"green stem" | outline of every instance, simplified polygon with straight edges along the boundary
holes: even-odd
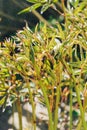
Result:
[[[48,112],[49,122],[49,130],[54,130],[53,125],[52,117],[52,113],[50,109],[50,106],[48,98],[46,91],[46,87],[44,86],[42,82],[40,82],[40,84],[43,94],[46,104]]]
[[[14,130],[14,114],[15,108],[15,104],[13,102],[12,109],[12,124]]]
[[[33,95],[31,90],[30,87],[29,82],[27,82],[29,92],[30,96],[30,99],[32,107],[33,120],[33,126],[34,130],[36,130],[36,117],[35,108],[35,104],[33,99]]]
[[[58,129],[57,128],[58,118],[58,111],[60,98],[60,84],[57,88],[56,99],[55,107],[54,118],[54,130]]]
[[[22,110],[21,105],[19,97],[16,102],[17,112],[18,110],[19,122],[19,129],[22,130]]]
[[[65,20],[66,30],[67,28],[67,19],[66,14],[66,10],[64,2],[64,0],[61,0],[62,7],[64,14]]]
[[[84,129],[85,130],[87,129],[86,126],[85,115],[82,105],[81,101],[80,96],[79,86],[77,84],[75,88],[77,97],[78,103],[80,107],[81,116]]]
[[[82,121],[81,119],[76,129],[77,130],[81,130],[82,122]]]
[[[72,130],[72,86],[69,87],[71,87],[70,90],[70,130]]]

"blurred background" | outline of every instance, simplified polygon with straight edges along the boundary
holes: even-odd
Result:
[[[31,13],[18,15],[19,10],[20,11],[30,5],[29,4],[29,3],[26,2],[26,0],[0,0],[0,40],[3,40],[3,38],[7,37],[13,34],[18,30],[25,26],[25,21],[28,21],[29,25],[30,26],[34,26],[37,22],[38,20],[33,13],[32,15]]]
[[[26,20],[28,23],[29,27],[34,28],[37,23],[39,19],[40,21],[40,18],[36,12],[23,14],[18,15],[18,11],[19,12],[23,9],[29,6],[31,4],[25,0],[0,0],[0,41],[1,41],[5,38],[10,36],[11,35],[15,34],[18,31],[16,30],[22,29],[26,24]],[[58,13],[51,9],[48,9],[47,12],[46,12],[42,15],[43,17],[44,18],[50,21],[53,20],[53,17],[57,19],[58,17]],[[38,9],[38,13],[39,11],[41,9]]]

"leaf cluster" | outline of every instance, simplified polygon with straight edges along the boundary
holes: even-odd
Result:
[[[0,44],[0,105],[4,105],[4,109],[9,103],[12,104],[18,100],[19,98],[21,102],[29,101],[32,105],[33,113],[35,109],[34,102],[36,97],[43,104],[47,107],[49,119],[49,130],[57,130],[57,122],[59,121],[58,116],[58,110],[60,106],[61,102],[67,102],[70,106],[70,129],[72,129],[72,118],[74,99],[78,104],[78,108],[80,112],[80,116],[78,118],[78,123],[76,127],[81,129],[82,128],[86,129],[85,113],[87,109],[87,100],[86,102],[87,94],[87,82],[86,84],[87,76],[87,20],[87,3],[82,1],[80,4],[78,0],[76,2],[72,3],[73,9],[70,5],[68,0],[67,9],[62,1],[61,3],[64,9],[64,14],[65,22],[62,26],[59,22],[56,23],[56,27],[44,25],[39,30],[37,25],[33,33],[27,25],[23,30],[17,32],[16,36],[6,40],[5,42]],[[41,11],[43,12],[49,7],[48,5],[52,6],[56,1],[47,1],[29,0],[27,1],[35,3],[30,7],[22,11],[23,12],[29,11],[37,8],[42,5]],[[33,119],[35,122],[35,113],[34,113]],[[68,97],[70,97],[69,103],[68,101]]]

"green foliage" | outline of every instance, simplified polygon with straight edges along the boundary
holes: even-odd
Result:
[[[31,0],[27,0],[30,4],[30,2],[34,4],[33,5],[25,9],[20,12],[19,13],[19,14],[29,12],[30,10],[30,12],[40,7],[42,7],[41,10],[41,14],[44,12],[50,7],[54,5],[55,4],[52,4],[57,2],[57,0],[51,0],[53,1],[49,0],[45,1],[47,0],[40,0],[42,1],[37,0],[33,1]]]
[[[75,129],[81,130],[82,129],[86,130],[87,124],[86,125],[85,115],[87,108],[87,100],[86,102],[87,94],[87,84],[86,80],[87,74],[87,20],[87,5],[86,1],[84,2],[79,2],[79,0],[74,2],[68,1],[66,8],[62,0],[61,4],[63,8],[64,12],[64,18],[65,22],[62,26],[59,22],[56,23],[56,27],[44,25],[38,30],[38,24],[33,33],[27,25],[23,30],[18,32],[14,38],[6,40],[4,43],[1,43],[0,48],[0,104],[5,108],[10,101],[10,104],[16,103],[18,107],[18,112],[21,113],[21,109],[20,103],[25,101],[27,96],[28,101],[32,104],[33,117],[32,117],[34,124],[34,130],[36,129],[35,102],[34,98],[38,98],[38,100],[47,107],[49,119],[49,130],[57,130],[57,125],[59,120],[58,115],[58,110],[62,102],[67,102],[70,107],[70,123],[69,128],[72,130],[73,128],[72,122],[73,122],[75,112],[77,114],[78,122]],[[41,12],[43,12],[49,7],[56,3],[58,1],[46,1],[44,0],[40,2],[39,0],[27,0],[35,4],[21,12],[31,11],[41,6],[42,6]],[[78,109],[80,112],[80,116],[74,109],[74,105],[75,101],[78,105]],[[22,129],[21,125],[21,118],[19,115],[20,125],[20,130]],[[68,101],[68,96],[70,98]],[[39,89],[41,92],[40,94]]]

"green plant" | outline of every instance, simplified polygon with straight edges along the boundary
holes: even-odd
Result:
[[[64,24],[57,22],[55,27],[44,24],[41,28],[37,25],[33,33],[27,25],[23,30],[18,32],[16,36],[11,39],[6,40],[4,43],[1,43],[0,50],[0,104],[5,108],[9,101],[12,104],[16,103],[18,109],[20,126],[20,130],[22,130],[22,119],[21,100],[23,100],[27,97],[32,106],[32,110],[33,114],[32,118],[34,125],[34,130],[36,129],[36,125],[35,102],[35,97],[37,97],[40,102],[44,104],[48,111],[49,123],[49,130],[57,130],[57,126],[59,118],[58,115],[58,110],[60,107],[62,102],[67,102],[70,107],[70,125],[67,127],[71,130],[73,129],[73,116],[74,98],[78,105],[78,110],[80,111],[80,115],[78,117],[78,122],[75,128],[76,130],[80,130],[82,129],[86,130],[87,124],[86,125],[85,115],[87,107],[87,103],[86,99],[87,95],[87,85],[86,81],[87,71],[87,53],[86,55],[87,47],[87,8],[87,1],[79,2],[79,0],[75,1],[76,2],[67,1],[67,8],[65,5],[64,0],[60,0],[62,1],[58,3],[60,3],[63,9],[64,13],[62,14],[64,17]],[[56,0],[52,1],[47,1],[43,0],[41,3],[39,0],[27,0],[35,4],[21,12],[31,11],[41,6],[42,6],[41,13],[48,9],[47,8],[51,7],[57,10],[55,6],[58,2]],[[43,93],[39,93],[38,91],[39,90]],[[68,101],[68,96],[70,98]],[[84,99],[83,101],[82,96]],[[33,88],[32,85],[30,85],[33,84]],[[39,99],[38,97],[39,94]]]

